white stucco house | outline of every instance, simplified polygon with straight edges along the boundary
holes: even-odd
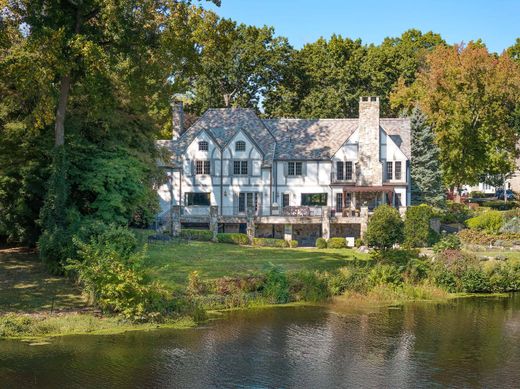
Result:
[[[256,236],[295,239],[302,245],[314,244],[316,237],[357,237],[363,234],[369,214],[377,205],[386,203],[402,209],[410,204],[410,121],[403,118],[380,118],[379,97],[361,97],[359,104],[359,118],[345,119],[261,119],[252,110],[239,108],[209,109],[189,128],[182,129],[182,104],[174,105],[174,129],[172,139],[159,141],[158,145],[171,151],[172,159],[161,163],[168,176],[168,182],[159,189],[162,210],[159,218],[174,229],[186,227],[206,228],[227,232],[247,232]]]

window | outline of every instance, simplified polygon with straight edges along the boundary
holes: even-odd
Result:
[[[400,207],[398,206],[402,206],[402,197],[401,193],[396,193],[395,196],[395,206]]]
[[[387,180],[393,180],[393,163],[394,162],[388,161],[386,163],[386,174]]]
[[[235,151],[245,151],[246,149],[246,145],[244,141],[237,141],[235,144]]]
[[[326,206],[327,204],[327,193],[318,193],[314,194],[302,194],[301,197],[301,205],[304,206]]]
[[[288,176],[301,176],[303,172],[303,166],[302,162],[288,162]]]
[[[198,143],[199,149],[199,151],[208,151],[208,142],[206,141],[201,141]]]
[[[210,161],[205,161],[197,160],[196,163],[196,175],[209,175],[210,173]]]
[[[395,179],[397,180],[401,180],[402,176],[402,162],[400,161],[396,161],[395,164]]]
[[[247,175],[248,173],[248,161],[240,160],[236,160],[234,161],[233,162],[233,175]]]
[[[185,193],[185,202],[187,206],[198,205],[205,206],[209,206],[210,204],[210,193],[200,193],[193,192],[189,193]]]
[[[344,162],[339,162],[339,160],[336,164],[337,181],[338,180],[344,180]]]
[[[239,193],[239,197],[238,198],[239,202],[238,207],[238,211],[242,213],[247,211],[247,209],[254,209],[255,212],[258,211],[258,193],[254,192],[241,192],[243,193]]]
[[[284,208],[289,206],[290,204],[290,194],[286,193],[284,193],[282,197],[282,207]]]
[[[343,206],[343,193],[337,193],[336,196],[336,211],[338,212],[342,212]]]
[[[352,161],[349,161],[345,162],[345,179],[348,180],[352,180],[353,176],[353,163]]]

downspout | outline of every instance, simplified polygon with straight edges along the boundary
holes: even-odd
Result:
[[[223,173],[223,162],[222,155],[221,153],[220,164],[220,206],[220,215],[223,215]]]

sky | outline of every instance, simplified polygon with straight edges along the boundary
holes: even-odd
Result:
[[[449,43],[467,42],[481,38],[490,50],[499,53],[513,44],[520,35],[520,0],[398,0],[371,0],[367,1],[337,0],[222,0],[221,7],[201,3],[206,8],[211,9],[223,17],[247,24],[259,26],[273,26],[277,35],[285,36],[295,48],[301,48],[304,44],[313,42],[321,36],[328,38],[334,33],[354,39],[361,38],[364,43],[380,44],[386,36],[396,37],[412,27],[424,32],[431,31],[438,33]]]

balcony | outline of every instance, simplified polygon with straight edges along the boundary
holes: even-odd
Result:
[[[280,215],[285,216],[295,216],[308,217],[323,216],[323,207],[319,206],[287,206],[287,207],[282,208]]]

